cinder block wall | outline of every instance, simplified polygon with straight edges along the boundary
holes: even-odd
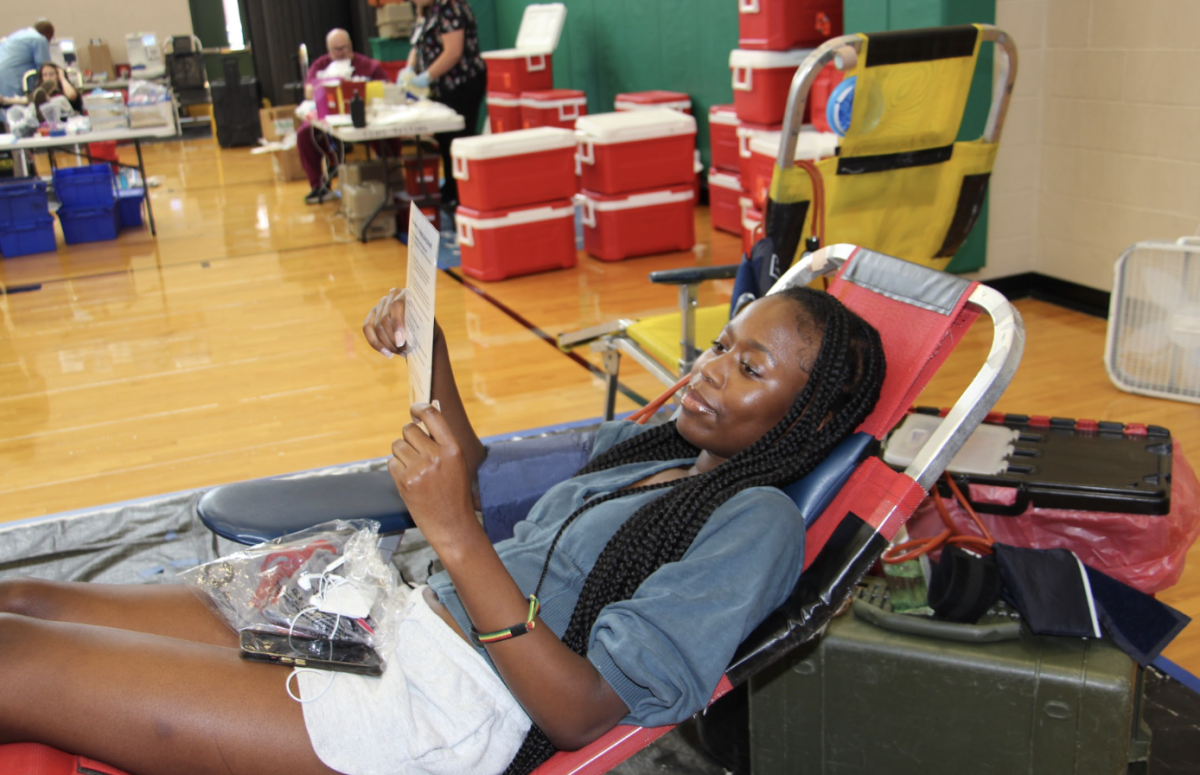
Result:
[[[1177,0],[997,0],[997,24],[1013,34],[1021,50],[1021,72],[993,181],[988,266],[981,276],[999,276],[1032,271],[1106,291],[1111,289],[1113,263],[1125,247],[1141,239],[1171,239],[1196,232],[1200,217],[1200,41],[1200,1]]]

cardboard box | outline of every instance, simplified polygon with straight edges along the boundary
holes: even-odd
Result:
[[[296,105],[286,105],[260,109],[260,118],[262,137],[269,142],[277,142],[290,132],[296,131],[298,124],[295,118]]]
[[[276,180],[283,182],[288,182],[308,179],[301,163],[298,148],[292,147],[287,149],[271,152]]]
[[[89,43],[87,50],[89,69],[95,74],[105,73],[109,80],[115,80],[116,72],[108,45],[103,43]]]

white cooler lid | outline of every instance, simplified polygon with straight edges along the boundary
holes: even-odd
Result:
[[[490,105],[496,105],[502,107],[518,107],[522,104],[519,94],[511,94],[499,92],[487,92],[486,99],[486,103]]]
[[[559,41],[567,10],[564,3],[530,4],[524,10],[514,48],[485,52],[481,55],[486,58],[517,58],[532,55],[553,53]]]
[[[560,149],[574,149],[576,145],[576,138],[573,131],[563,128],[547,126],[464,138],[456,138],[451,145],[451,157],[475,160],[497,158]]]
[[[672,109],[655,107],[643,110],[625,111],[590,115],[579,118],[576,122],[576,132],[581,140],[590,140],[598,144],[619,143],[696,133],[696,123],[694,117]]]
[[[710,187],[714,186],[734,190],[740,193],[744,191],[741,185],[740,178],[737,174],[722,171],[716,168],[711,168],[708,173],[708,180]]]
[[[784,51],[750,50],[746,49],[734,49],[730,51],[729,62],[729,68],[771,69],[776,68],[796,68],[803,62],[814,49],[792,49]]]
[[[710,107],[709,116],[709,120],[710,124],[717,124],[738,126],[740,124],[733,105],[718,105]]]
[[[573,200],[564,200],[537,207],[526,207],[503,211],[483,211],[494,217],[480,218],[467,215],[460,210],[456,212],[456,224],[468,225],[475,229],[484,230],[538,222],[567,217],[574,218],[575,208]]]
[[[816,160],[835,156],[838,143],[838,135],[832,132],[818,132],[812,129],[802,129],[797,139],[794,160]],[[751,153],[759,153],[773,158],[778,155],[782,132],[773,131],[756,131],[751,134],[749,145]]]

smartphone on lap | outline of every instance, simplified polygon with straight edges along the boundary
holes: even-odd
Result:
[[[249,660],[294,666],[378,676],[383,673],[383,661],[373,649],[360,643],[345,641],[308,638],[300,635],[252,629],[245,629],[240,632],[242,657]]]

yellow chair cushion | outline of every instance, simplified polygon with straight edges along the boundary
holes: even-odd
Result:
[[[627,328],[625,333],[656,360],[672,371],[677,370],[682,352],[681,338],[682,322],[679,312],[643,318]],[[717,338],[729,319],[729,304],[705,307],[698,307],[696,311],[696,329],[695,345],[700,350],[704,350]]]

